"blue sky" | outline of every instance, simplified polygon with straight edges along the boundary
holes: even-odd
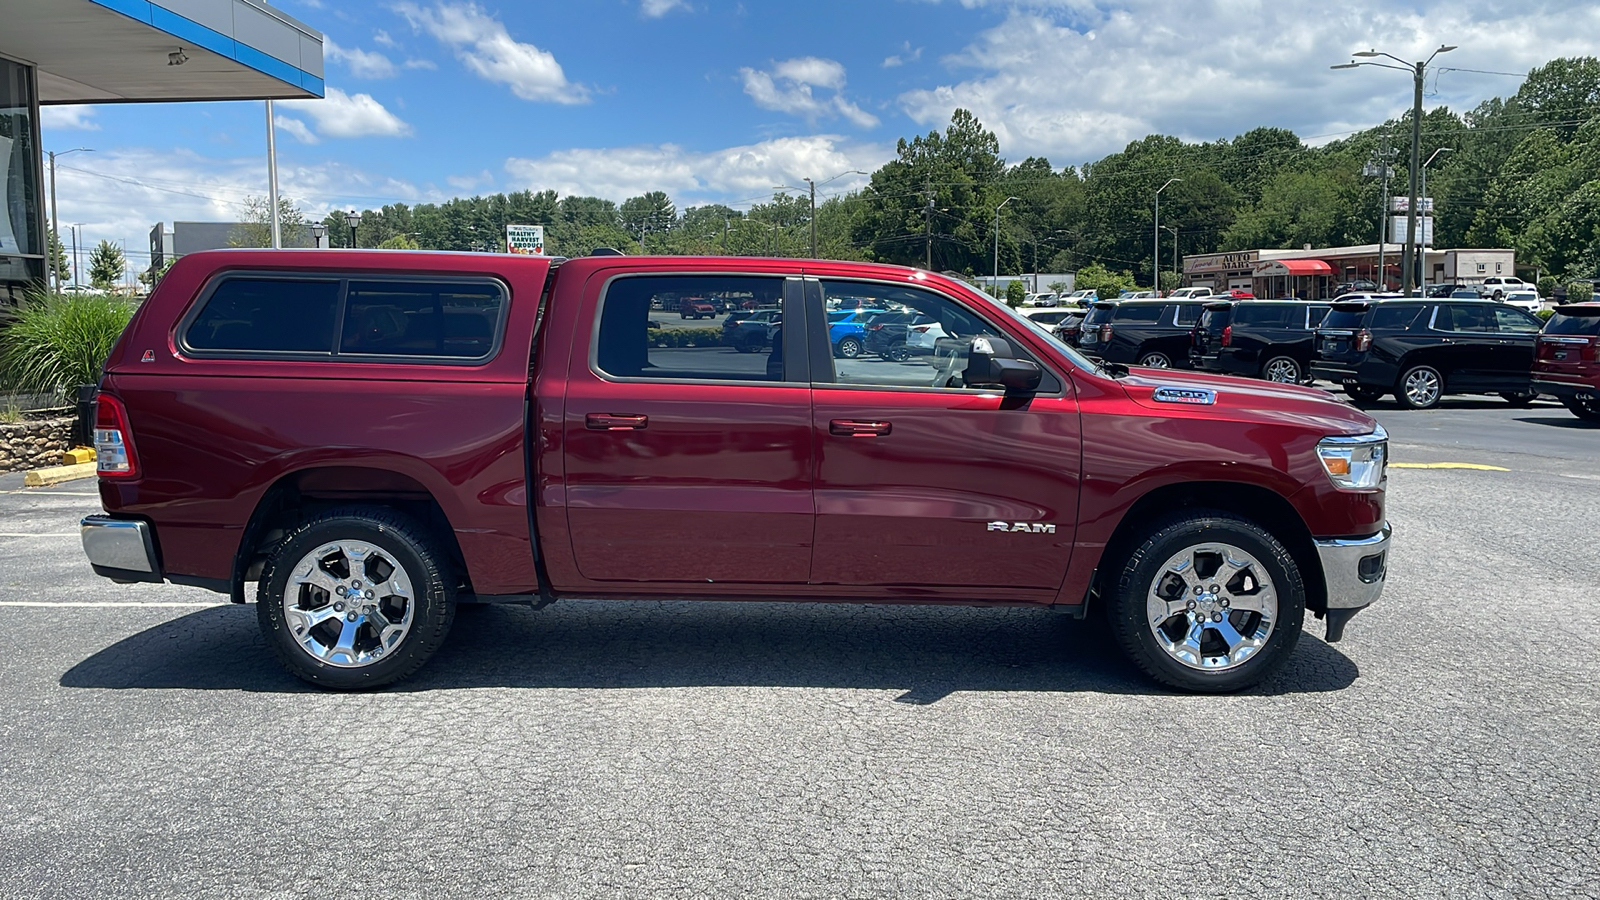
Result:
[[[327,99],[277,104],[280,189],[310,214],[526,188],[599,195],[618,201],[651,189],[667,190],[681,208],[711,201],[745,208],[783,186],[877,167],[893,156],[895,140],[943,126],[962,105],[1000,136],[1002,155],[1014,162],[1038,154],[1059,167],[1092,161],[1154,131],[1207,141],[1266,125],[1288,127],[1315,143],[1377,124],[1410,105],[1407,75],[1378,69],[1329,71],[1355,49],[1374,46],[1410,60],[1447,41],[1461,48],[1438,59],[1426,102],[1462,110],[1516,89],[1517,74],[1557,56],[1593,54],[1591,35],[1600,34],[1600,5],[1569,0],[1513,5],[1489,0],[1349,0],[1336,6],[1315,0],[822,0],[806,3],[704,0],[592,0],[563,3],[282,1],[274,4],[326,34]],[[265,110],[260,102],[49,107],[43,120],[46,149],[93,148],[60,160],[58,186],[63,224],[82,221],[83,242],[121,241],[135,266],[146,260],[149,230],[156,221],[233,219],[247,196],[265,194]],[[860,187],[865,178],[846,174],[823,192]]]

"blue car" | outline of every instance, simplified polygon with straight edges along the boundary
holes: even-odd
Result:
[[[873,309],[858,309],[847,311],[836,311],[828,313],[829,331],[829,339],[836,357],[851,359],[858,357],[865,350],[865,335],[868,322],[884,311]]]

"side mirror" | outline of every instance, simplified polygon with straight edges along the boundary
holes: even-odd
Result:
[[[1042,370],[1035,362],[1015,358],[1015,352],[1006,340],[996,337],[979,337],[972,340],[968,349],[967,367],[962,375],[962,382],[970,387],[993,385],[1002,387],[1009,393],[1031,393],[1037,391],[1042,381]]]
[[[1032,361],[1011,359],[996,359],[991,361],[996,382],[1003,386],[1008,393],[1036,393],[1042,381],[1042,371],[1038,365]]]

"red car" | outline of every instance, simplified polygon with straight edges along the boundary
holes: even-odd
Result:
[[[1243,689],[1289,661],[1307,612],[1326,619],[1328,641],[1383,591],[1390,532],[1385,519],[1386,434],[1369,415],[1306,387],[1096,364],[964,283],[912,268],[830,261],[600,256],[562,261],[530,256],[315,250],[222,250],[184,255],[136,314],[107,360],[96,412],[102,514],[82,522],[83,547],[96,572],[116,581],[172,582],[220,591],[243,603],[252,592],[267,645],[293,674],[325,688],[369,688],[409,676],[442,645],[458,603],[511,601],[538,607],[563,598],[781,600],[1057,607],[1076,615],[1103,604],[1117,642],[1137,666],[1162,683],[1205,693]],[[745,354],[716,340],[655,341],[644,323],[666,296],[749,296],[784,317],[765,345]],[[940,325],[932,353],[897,361],[833,356],[826,313],[834,296],[920,313]]]
[[[1600,302],[1558,306],[1537,339],[1532,374],[1532,386],[1536,392],[1556,396],[1575,415],[1585,420],[1600,422],[1600,361],[1597,357],[1597,349],[1600,345]]]
[[[686,297],[681,300],[679,306],[680,318],[687,319],[713,318],[718,314],[716,306],[710,301],[700,297]]]

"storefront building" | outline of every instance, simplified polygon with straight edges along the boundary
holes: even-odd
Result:
[[[1397,244],[1373,244],[1319,249],[1281,250],[1267,249],[1191,255],[1184,258],[1183,286],[1209,286],[1215,291],[1238,289],[1249,291],[1259,298],[1325,299],[1334,296],[1340,286],[1368,282],[1396,291],[1402,282],[1400,260],[1404,246]],[[1423,284],[1453,283],[1473,286],[1489,276],[1515,274],[1515,253],[1508,249],[1457,249],[1437,250],[1429,248],[1424,253]]]
[[[319,98],[323,96],[323,35],[258,0],[7,0],[0,30],[0,170],[4,175],[4,201],[0,211],[0,302],[13,301],[25,290],[44,281],[48,226],[39,116],[40,106],[62,104],[261,99]]]

